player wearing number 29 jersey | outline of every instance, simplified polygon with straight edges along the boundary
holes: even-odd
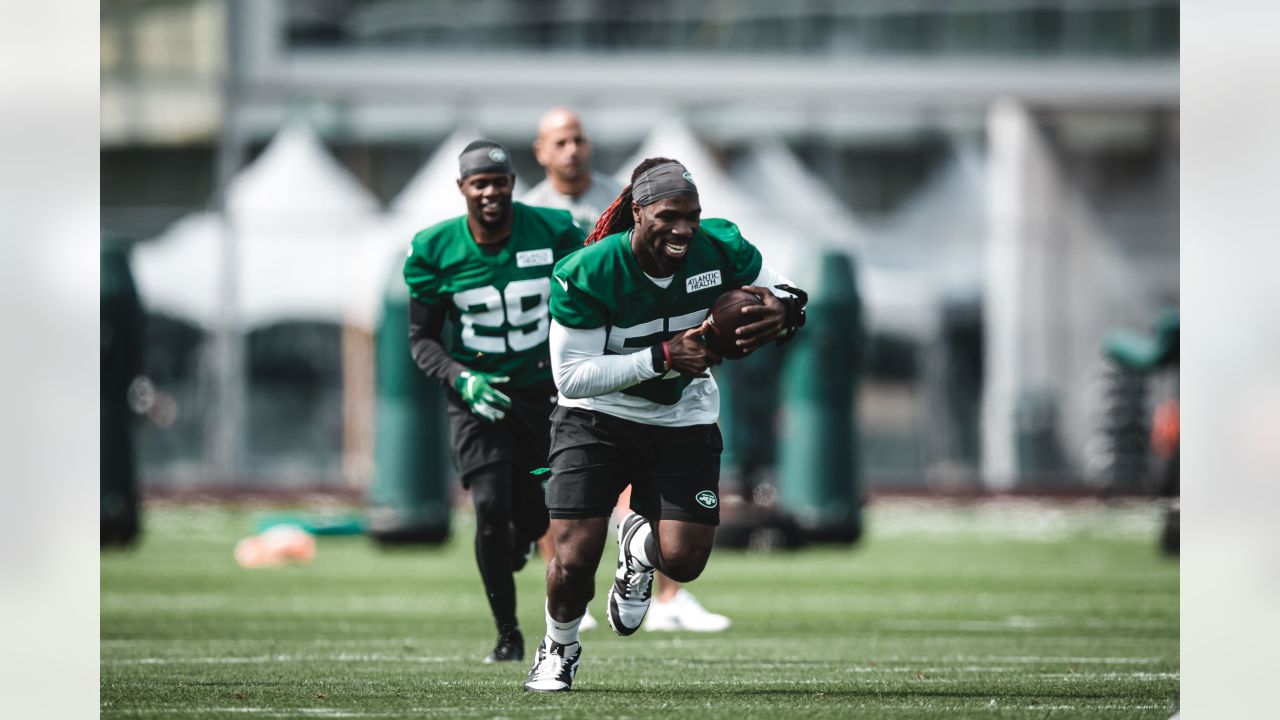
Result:
[[[567,211],[529,206],[513,201],[511,239],[493,253],[474,241],[465,215],[447,220],[416,234],[404,266],[404,276],[412,298],[429,306],[444,306],[452,326],[449,347],[449,356],[471,369],[509,377],[511,387],[525,387],[550,378],[547,343],[549,323],[547,302],[550,290],[550,274],[557,261],[582,246],[584,234]]]
[[[499,639],[486,662],[515,661],[523,659],[524,639],[518,627],[513,572],[524,566],[531,543],[544,534],[549,522],[540,480],[529,472],[546,464],[549,441],[549,416],[555,403],[548,356],[550,273],[557,261],[583,244],[584,234],[566,211],[531,207],[511,201],[515,176],[505,147],[482,139],[467,146],[459,157],[458,189],[466,200],[468,214],[430,227],[414,236],[403,271],[409,293],[411,354],[422,371],[445,385],[454,464],[476,510],[476,560]],[[450,337],[443,337],[446,320],[450,321]]]

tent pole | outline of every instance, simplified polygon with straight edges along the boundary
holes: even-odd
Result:
[[[239,277],[237,235],[233,220],[228,210],[228,185],[243,161],[244,143],[238,117],[241,72],[240,21],[242,14],[241,0],[229,0],[226,5],[225,26],[225,64],[222,132],[215,165],[216,209],[221,214],[223,231],[219,262],[219,312],[212,367],[213,395],[211,412],[207,415],[206,438],[206,459],[213,481],[221,485],[234,485],[240,469],[244,385],[243,340],[238,325],[238,283]]]

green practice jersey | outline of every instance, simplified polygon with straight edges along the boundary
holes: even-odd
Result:
[[[762,261],[759,251],[741,236],[738,226],[726,220],[713,218],[702,220],[698,234],[690,244],[686,260],[665,289],[645,275],[632,252],[630,231],[611,235],[559,262],[555,269],[550,305],[552,317],[562,326],[578,329],[606,328],[606,354],[624,354],[665,341],[681,331],[700,325],[717,297],[728,290],[752,283],[761,273]],[[664,376],[637,384],[619,392],[662,406],[677,405],[692,379],[671,371]],[[643,414],[632,400],[618,403]]]
[[[451,329],[447,344],[451,357],[476,371],[511,376],[511,385],[521,387],[550,379],[548,348],[550,275],[555,263],[583,245],[585,234],[567,211],[528,206],[514,201],[512,236],[497,253],[487,253],[474,241],[465,215],[448,220],[417,233],[413,240],[403,270],[411,297],[427,305],[447,306]]]

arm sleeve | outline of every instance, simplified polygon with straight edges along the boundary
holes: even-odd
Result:
[[[749,285],[757,287],[763,287],[769,289],[771,293],[780,298],[791,298],[791,294],[777,288],[776,286],[782,284],[795,286],[790,279],[766,266],[762,266],[758,275]]]
[[[591,329],[577,329],[564,326],[552,319],[549,336],[552,371],[559,392],[567,398],[574,399],[593,397],[621,390],[659,376],[653,368],[651,349],[647,348],[627,354],[605,355],[606,330],[602,327]]]
[[[468,368],[452,359],[442,344],[441,336],[443,325],[447,315],[445,307],[440,305],[428,305],[410,297],[409,334],[411,355],[420,369],[430,377],[436,378],[450,388],[454,387],[458,376]]]

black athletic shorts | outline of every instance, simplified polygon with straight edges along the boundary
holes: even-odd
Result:
[[[456,391],[449,389],[446,407],[451,429],[452,458],[464,487],[468,487],[471,473],[486,466],[502,462],[511,463],[517,476],[546,466],[549,447],[551,410],[555,407],[556,390],[553,382],[547,381],[523,388],[505,387],[498,388],[512,399],[512,406],[501,421],[491,423],[472,413],[466,403]]]
[[[632,484],[631,509],[652,520],[673,519],[711,525],[719,525],[718,487],[723,440],[717,424],[670,427],[642,424],[595,411],[558,406],[552,414],[550,467],[553,475],[547,487],[547,504],[551,518],[569,519],[610,516],[622,490]]]

